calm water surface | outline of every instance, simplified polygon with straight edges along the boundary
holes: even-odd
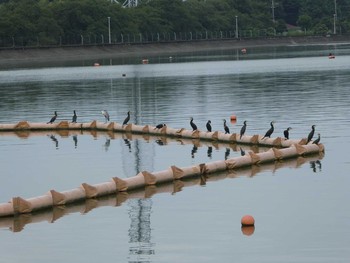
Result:
[[[70,120],[74,109],[78,114],[78,121],[87,122],[94,120],[104,121],[100,111],[107,108],[113,121],[122,122],[128,110],[132,111],[131,122],[138,124],[157,124],[163,122],[174,128],[189,128],[189,118],[193,117],[198,127],[204,130],[206,121],[210,119],[215,130],[223,130],[222,120],[237,114],[237,122],[228,124],[232,132],[238,132],[244,120],[248,122],[247,134],[264,134],[269,127],[269,122],[275,120],[275,136],[281,136],[284,129],[291,125],[291,138],[307,137],[312,124],[316,124],[316,133],[321,133],[326,155],[287,161],[237,172],[229,172],[210,177],[206,183],[198,177],[186,182],[148,189],[144,191],[108,197],[41,213],[0,220],[1,259],[5,262],[84,262],[117,260],[125,262],[350,262],[350,213],[347,208],[350,163],[348,153],[349,145],[350,53],[349,46],[316,46],[277,50],[273,56],[256,49],[251,52],[250,57],[242,57],[236,52],[217,54],[200,54],[187,59],[174,56],[173,63],[159,61],[147,65],[133,64],[96,67],[45,67],[38,69],[0,70],[0,123],[13,123],[23,120],[46,123],[56,109],[59,120]],[[244,146],[134,135],[83,132],[57,133],[0,133],[0,203],[6,202],[17,195],[26,198],[42,195],[51,189],[62,191],[76,188],[83,182],[94,184],[108,181],[115,176],[124,178],[136,175],[140,171],[159,171],[174,165],[181,167],[239,156],[241,147],[247,151],[263,151],[268,150]],[[249,236],[241,231],[240,220],[244,214],[252,214],[256,220],[255,232]],[[335,60],[327,59],[328,51],[338,52]]]

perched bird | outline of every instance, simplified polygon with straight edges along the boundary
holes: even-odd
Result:
[[[271,127],[266,133],[262,139],[267,138],[265,137],[269,137],[270,139],[270,137],[274,131],[274,124],[273,126],[274,122],[273,120],[270,124],[271,126]]]
[[[164,123],[162,124],[160,124],[156,125],[155,129],[161,129],[165,126],[167,125]]]
[[[191,128],[192,126],[193,131],[197,130],[197,126],[196,125],[193,121],[193,117],[191,117],[190,122]]]
[[[288,140],[289,138],[289,131],[293,128],[289,127],[285,130],[284,129],[284,133],[283,131],[285,139]]]
[[[57,116],[58,116],[56,111],[55,110],[54,115],[50,120],[51,121],[47,122],[47,124],[51,124],[56,120]]]
[[[72,123],[76,123],[77,121],[77,117],[76,112],[74,109],[72,119]]]
[[[225,135],[226,134],[230,134],[230,132],[229,128],[226,124],[226,120],[224,119],[223,118],[224,124]]]
[[[102,110],[101,112],[102,114],[105,118],[106,122],[110,120],[110,117],[108,112],[106,111],[108,110]]]
[[[207,131],[210,132],[212,131],[211,122],[209,119],[206,125]]]
[[[321,137],[320,139],[320,133],[318,133],[318,138],[313,141],[313,144],[317,144],[318,145],[320,141]]]
[[[130,111],[128,111],[127,114],[127,116],[123,122],[123,125],[126,125],[130,119]]]
[[[247,125],[246,126],[246,121],[244,121],[244,125],[242,127],[240,131],[240,140],[242,137],[245,133]]]
[[[308,144],[312,139],[314,135],[315,130],[315,126],[317,125],[312,125],[311,130],[307,138],[307,140],[306,144]]]

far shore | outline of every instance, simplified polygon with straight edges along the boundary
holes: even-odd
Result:
[[[71,61],[92,59],[121,58],[125,57],[162,55],[170,54],[202,51],[238,49],[267,46],[286,46],[309,45],[350,44],[350,36],[331,36],[327,37],[285,37],[275,38],[253,39],[207,40],[188,42],[152,43],[124,44],[115,44],[100,46],[49,47],[23,48],[16,48],[0,49],[0,64],[3,69],[7,65],[11,65],[31,63],[42,63],[48,61]]]

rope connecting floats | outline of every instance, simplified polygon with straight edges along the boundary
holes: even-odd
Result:
[[[219,131],[209,132],[197,130],[193,131],[184,129],[185,128],[176,129],[166,126],[159,129],[153,126],[149,125],[142,126],[133,124],[123,125],[116,122],[102,123],[95,120],[89,123],[71,123],[67,121],[62,121],[58,123],[46,124],[48,123],[33,123],[25,121],[22,121],[16,124],[0,124],[0,132],[11,131],[11,132],[32,131],[64,130],[93,130],[115,132],[122,132],[140,134],[148,134],[153,135],[204,140],[219,141],[245,144],[266,146],[284,148],[289,147],[295,144],[306,145],[307,139],[305,138],[297,140],[293,139],[286,140],[280,137],[274,138],[264,138],[260,135],[243,135],[241,139],[238,133],[227,134]]]
[[[160,185],[165,183],[197,176],[206,176],[210,174],[249,167],[260,164],[265,164],[287,159],[295,158],[312,154],[319,154],[324,152],[324,148],[322,144],[313,144],[303,145],[295,144],[289,147],[280,149],[272,148],[266,152],[258,153],[250,152],[243,156],[233,158],[223,161],[216,161],[183,168],[172,166],[165,170],[153,173],[146,171],[141,172],[133,177],[123,179],[116,177],[112,178],[111,181],[94,185],[84,183],[79,187],[71,190],[60,192],[51,190],[42,196],[26,199],[19,197],[15,197],[8,203],[0,204],[0,217],[3,217],[27,213],[64,205],[88,199],[95,198],[117,193],[140,189],[150,186]]]

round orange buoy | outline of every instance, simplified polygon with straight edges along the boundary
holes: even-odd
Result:
[[[236,115],[231,115],[230,118],[231,122],[232,121],[238,120],[237,119]]]
[[[242,217],[241,222],[242,226],[254,226],[255,222],[254,218],[250,215],[246,215]]]
[[[241,230],[244,235],[250,236],[254,233],[255,229],[255,227],[253,226],[242,226]]]

